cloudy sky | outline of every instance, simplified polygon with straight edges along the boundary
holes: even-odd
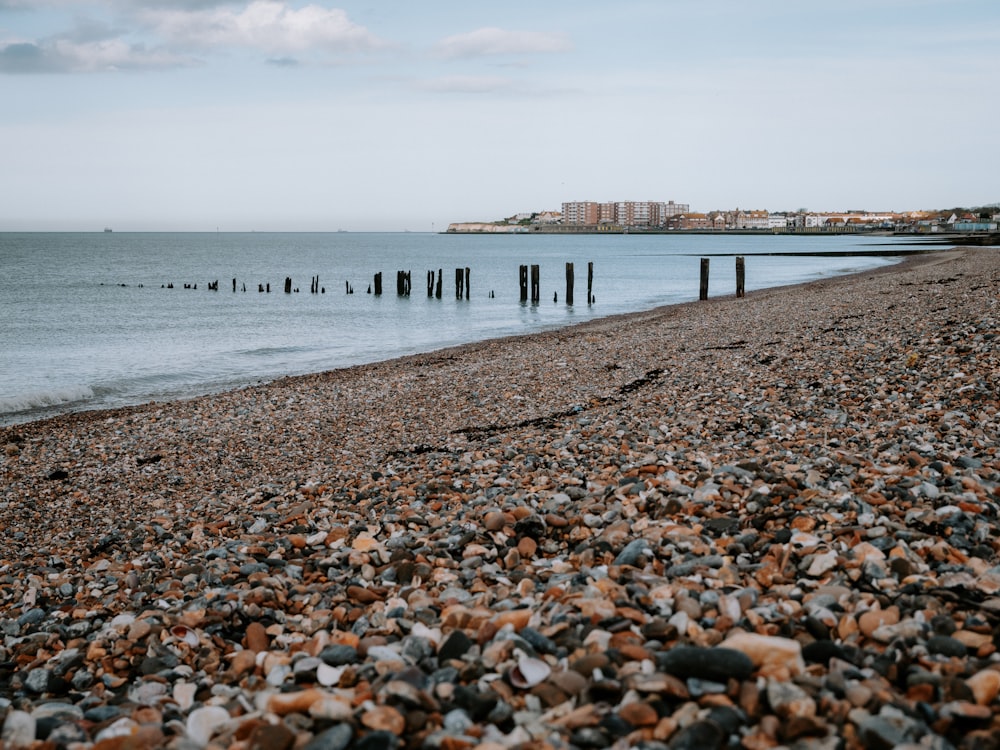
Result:
[[[1000,124],[1000,3],[995,0],[384,0],[0,0],[0,230],[332,230],[441,230],[451,221],[490,220],[522,211],[557,209],[564,200],[674,200],[704,211],[720,208],[909,210],[1000,202]]]

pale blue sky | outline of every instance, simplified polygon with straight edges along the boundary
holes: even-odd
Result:
[[[564,200],[676,200],[703,211],[728,208],[909,210],[1000,202],[1000,155],[995,136],[1000,120],[1000,4],[995,0],[676,0],[334,1],[262,0],[0,0],[0,230],[320,230],[441,230],[451,221],[491,220],[522,211],[558,209]]]

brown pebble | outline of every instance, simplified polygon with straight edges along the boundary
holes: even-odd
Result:
[[[406,718],[393,706],[382,705],[365,712],[361,717],[362,724],[369,729],[380,731],[387,731],[398,736],[402,735],[405,731],[406,725]]]
[[[256,727],[249,738],[248,750],[289,750],[295,742],[295,736],[286,726],[279,724],[263,724]]]
[[[376,601],[380,601],[381,597],[376,593],[370,589],[361,586],[353,585],[347,588],[347,596],[352,601],[361,604],[370,604]]]
[[[976,703],[983,706],[988,706],[995,700],[1000,692],[1000,672],[992,669],[985,669],[974,674],[965,681],[975,697]]]
[[[255,621],[250,623],[246,629],[244,641],[244,646],[250,651],[257,653],[268,650],[269,646],[269,638],[264,627],[261,623]]]
[[[643,702],[633,702],[623,705],[618,712],[619,716],[630,724],[635,727],[643,727],[654,726],[659,722],[659,717],[655,709],[647,703]]]
[[[523,559],[531,560],[534,556],[537,549],[537,542],[533,539],[529,537],[523,537],[518,543],[517,548],[518,552]]]

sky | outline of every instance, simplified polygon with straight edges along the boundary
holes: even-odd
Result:
[[[385,0],[237,0],[0,0],[0,231],[326,231],[443,231],[450,222],[495,220],[521,212],[559,210],[563,201],[674,200],[698,212],[722,209],[906,211],[1000,202],[1000,3],[995,0]]]

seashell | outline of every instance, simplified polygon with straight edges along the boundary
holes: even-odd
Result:
[[[183,642],[192,647],[198,646],[200,640],[196,631],[184,625],[175,625],[170,629],[171,635],[179,641]]]
[[[523,689],[534,687],[548,678],[551,673],[551,669],[547,663],[540,659],[521,654],[516,665],[509,670],[508,678],[513,686]]]

